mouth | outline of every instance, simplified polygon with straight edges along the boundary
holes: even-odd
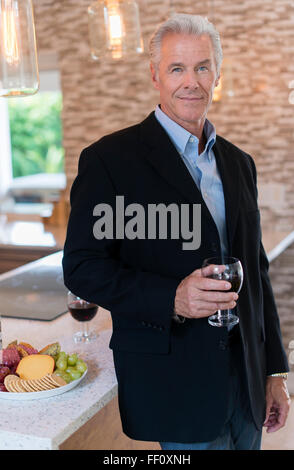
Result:
[[[193,97],[189,96],[191,97],[177,97],[180,99],[186,101],[199,101],[203,100],[203,97]]]

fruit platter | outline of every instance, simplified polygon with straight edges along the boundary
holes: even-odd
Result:
[[[75,353],[69,354],[62,350],[59,342],[52,343],[44,347],[40,350],[25,342],[19,342],[15,340],[4,349],[0,350],[0,399],[17,400],[22,400],[46,398],[63,393],[77,386],[85,376],[87,372],[87,364]]]

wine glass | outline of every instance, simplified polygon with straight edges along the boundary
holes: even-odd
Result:
[[[212,257],[204,260],[202,267],[202,275],[209,278],[221,280],[225,280],[231,283],[231,288],[225,292],[234,292],[239,293],[243,283],[243,270],[241,262],[237,258],[231,257]],[[229,310],[218,310],[218,312],[208,318],[208,323],[213,326],[222,327],[226,327],[235,325],[239,322],[239,318]]]
[[[82,299],[69,291],[67,298],[67,303],[68,309],[73,318],[78,321],[82,323],[83,327],[82,331],[79,331],[73,335],[73,338],[76,343],[83,342],[90,342],[96,339],[97,335],[93,332],[89,330],[89,321],[94,318],[98,310],[98,305],[95,304]]]

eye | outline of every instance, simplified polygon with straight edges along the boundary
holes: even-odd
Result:
[[[198,69],[198,71],[203,72],[208,71],[208,67],[206,66],[199,66]]]
[[[175,67],[170,71],[175,72],[181,72],[182,70],[182,68],[180,67]]]

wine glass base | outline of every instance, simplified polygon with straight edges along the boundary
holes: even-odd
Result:
[[[220,327],[224,327],[233,326],[239,323],[239,319],[237,315],[231,314],[227,315],[229,316],[219,317],[218,313],[209,317],[208,318],[208,323],[212,326]]]
[[[97,336],[94,332],[87,334],[81,331],[79,331],[73,335],[73,339],[75,343],[88,343],[92,341],[96,340]]]

